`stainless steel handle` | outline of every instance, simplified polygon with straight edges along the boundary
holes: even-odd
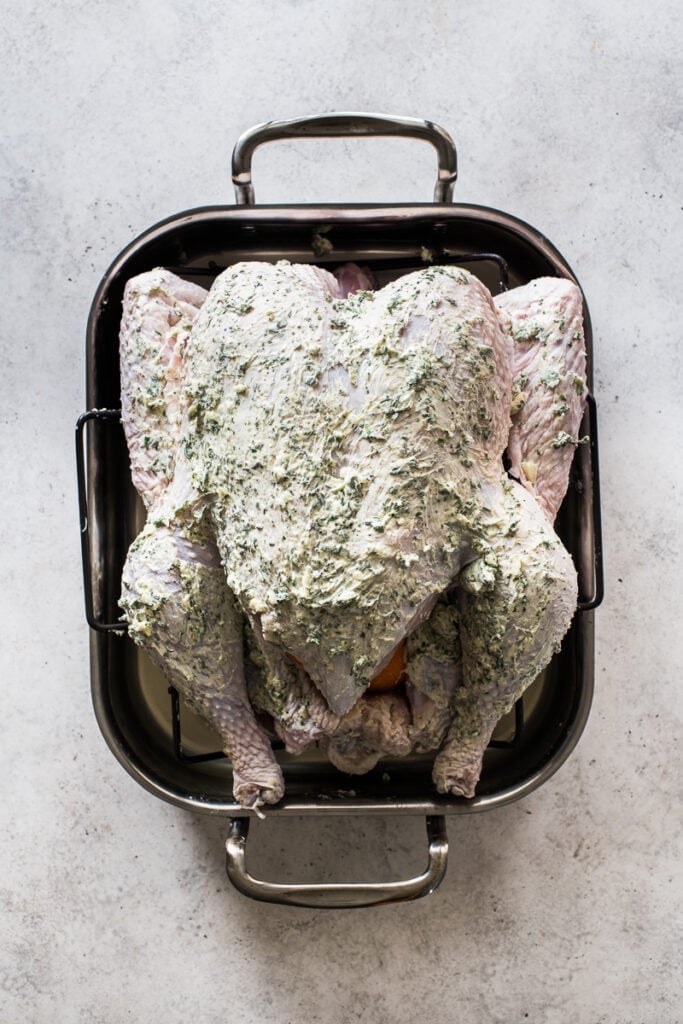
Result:
[[[106,622],[97,617],[95,609],[95,596],[93,590],[93,569],[91,553],[90,528],[91,520],[88,507],[88,484],[86,468],[85,439],[85,427],[93,421],[114,422],[121,426],[121,410],[95,409],[82,414],[77,421],[75,440],[81,544],[86,620],[93,630],[104,633],[112,632],[122,634],[127,630],[127,624],[123,621]]]
[[[597,406],[594,396],[589,393],[587,397],[588,429],[591,484],[591,507],[587,514],[592,524],[593,549],[592,554],[593,572],[588,586],[584,586],[584,578],[579,578],[579,592],[581,596],[577,605],[578,610],[585,611],[599,607],[604,597],[604,579],[600,487],[599,475]]]
[[[230,831],[226,844],[226,868],[229,879],[242,894],[258,901],[321,909],[346,909],[409,901],[433,893],[443,880],[447,868],[448,842],[444,816],[433,816],[426,819],[428,842],[428,864],[426,870],[418,876],[404,880],[382,883],[284,884],[268,882],[256,879],[248,873],[245,863],[246,843],[249,826],[249,818],[232,818]]]
[[[452,201],[453,188],[457,175],[457,157],[454,142],[445,130],[431,121],[373,113],[353,112],[338,112],[280,121],[269,121],[251,128],[238,139],[232,154],[232,175],[237,205],[249,205],[255,202],[251,173],[252,156],[257,147],[265,143],[283,139],[357,136],[372,137],[379,136],[415,138],[429,143],[437,150],[438,174],[434,192],[434,202],[447,203]]]

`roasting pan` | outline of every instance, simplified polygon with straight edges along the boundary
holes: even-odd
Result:
[[[106,742],[125,769],[151,793],[180,807],[227,817],[227,874],[241,892],[259,900],[309,906],[350,907],[412,899],[433,892],[444,876],[447,857],[445,816],[488,810],[514,801],[546,782],[567,758],[581,735],[589,713],[594,683],[594,610],[603,597],[596,408],[592,393],[592,334],[588,308],[584,305],[589,396],[583,431],[591,440],[576,451],[568,492],[555,526],[575,560],[579,578],[579,607],[560,652],[497,729],[487,753],[477,793],[473,799],[437,795],[430,777],[432,757],[416,755],[400,760],[385,759],[367,776],[345,776],[312,751],[294,759],[279,749],[287,795],[268,815],[424,814],[428,832],[428,866],[415,878],[378,884],[284,885],[252,878],[244,861],[250,815],[233,801],[230,763],[220,752],[219,739],[190,712],[143,653],[127,637],[117,608],[122,568],[129,544],[143,526],[144,510],[131,482],[127,451],[120,419],[118,333],[124,284],[131,277],[160,265],[207,287],[222,269],[241,260],[287,260],[333,268],[349,260],[370,266],[381,284],[433,262],[462,265],[481,278],[493,293],[540,276],[576,277],[555,247],[529,224],[495,209],[451,202],[457,155],[449,134],[431,122],[373,114],[341,113],[260,125],[241,136],[232,154],[236,205],[192,209],[165,219],[134,239],[110,265],[94,296],[87,327],[87,410],[77,422],[76,441],[86,617],[91,630],[91,680],[94,711]],[[422,139],[437,150],[438,172],[433,203],[382,205],[255,205],[250,162],[257,145],[285,138],[383,135]]]

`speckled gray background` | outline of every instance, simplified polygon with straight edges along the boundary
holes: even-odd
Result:
[[[680,630],[681,364],[679,277],[681,262],[681,21],[674,2],[376,2],[366,0],[254,2],[6,0],[2,28],[2,371],[0,378],[3,543],[0,597],[3,788],[0,829],[2,918],[0,1019],[4,1022],[115,1024],[122,1021],[217,1022],[497,1022],[510,1024],[671,1024],[681,1020],[679,965],[681,890]],[[429,117],[452,131],[461,155],[457,198],[506,209],[541,229],[567,257],[585,288],[595,326],[608,599],[598,614],[597,693],[588,729],[573,757],[547,785],[517,805],[451,822],[449,875],[439,893],[416,904],[358,912],[317,912],[257,905],[231,890],[223,871],[224,822],[191,816],[149,797],[115,763],[99,734],[89,703],[88,635],[83,618],[72,441],[73,423],[84,406],[84,325],[92,295],[107,264],[134,235],[158,219],[192,206],[230,201],[229,154],[238,134],[259,120],[334,109],[366,109]],[[257,197],[263,201],[427,199],[432,192],[433,154],[415,143],[367,142],[287,145],[260,151],[255,161]],[[423,867],[423,823],[410,820],[270,820],[252,829],[253,869],[270,877],[390,877]]]

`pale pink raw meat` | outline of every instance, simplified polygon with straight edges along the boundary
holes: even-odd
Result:
[[[552,523],[556,516],[567,489],[570,468],[576,444],[580,443],[579,431],[586,403],[586,356],[582,318],[582,292],[572,281],[561,278],[539,278],[496,297],[494,301],[512,343],[513,388],[512,421],[507,451],[511,473],[534,495]]]

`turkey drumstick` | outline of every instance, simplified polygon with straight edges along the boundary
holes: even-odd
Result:
[[[278,801],[283,793],[282,774],[273,754],[268,736],[257,721],[247,695],[244,674],[241,614],[228,588],[215,544],[207,523],[204,502],[191,485],[179,440],[184,411],[182,407],[183,356],[193,321],[207,293],[165,271],[156,270],[133,279],[126,287],[120,342],[123,423],[129,447],[134,482],[148,510],[148,523],[130,548],[123,574],[121,603],[132,640],[142,646],[189,703],[217,731],[232,762],[234,796],[242,806],[255,808]]]
[[[553,522],[567,489],[569,472],[584,408],[586,355],[582,321],[582,294],[574,282],[559,278],[539,278],[493,299],[508,339],[513,381],[510,430],[506,446],[511,475],[518,480],[505,485],[507,510],[492,518],[487,533],[487,554],[461,573],[457,598],[465,684],[456,691],[448,739],[434,763],[434,777],[437,789],[472,796],[480,773],[483,754],[498,719],[509,710],[553,654],[576,608],[576,578],[571,559],[548,524]],[[511,532],[500,531],[500,520],[518,524]],[[523,488],[536,499],[530,501]]]

